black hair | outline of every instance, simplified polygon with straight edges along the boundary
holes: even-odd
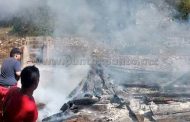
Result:
[[[33,66],[29,66],[27,67],[26,67],[22,70],[21,75],[21,80],[22,88],[27,88],[31,87],[34,83],[38,82],[39,80],[40,75],[39,70],[37,67]]]
[[[13,48],[10,53],[10,57],[14,57],[16,53],[17,54],[21,54],[21,52],[19,48]]]

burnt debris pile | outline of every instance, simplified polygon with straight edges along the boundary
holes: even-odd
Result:
[[[90,118],[90,121],[112,121],[120,120],[120,116],[117,112],[121,113],[121,116],[125,118],[124,120],[130,120],[130,119],[129,115],[125,116],[125,114],[129,114],[129,112],[126,106],[127,104],[127,107],[129,103],[126,98],[123,97],[118,94],[125,94],[125,91],[124,91],[120,88],[114,85],[112,80],[109,76],[108,74],[104,73],[104,69],[102,65],[101,64],[97,64],[95,65],[91,65],[91,68],[86,78],[82,80],[76,88],[70,93],[69,97],[71,100],[64,104],[61,108],[61,112],[47,118],[43,119],[44,122],[47,121],[58,121],[75,120],[83,118],[83,121],[85,121],[85,118],[89,121],[87,118]],[[109,118],[112,116],[114,118]]]
[[[60,122],[64,121],[69,122],[106,122],[104,121],[113,122],[131,122],[135,121],[140,122],[150,122],[154,121],[159,122],[164,121],[162,122],[169,121],[175,122],[184,121],[190,121],[190,94],[180,93],[174,93],[162,92],[160,86],[156,85],[129,84],[121,85],[116,85],[113,80],[108,74],[104,72],[104,68],[100,63],[95,65],[91,65],[91,68],[86,78],[82,80],[76,88],[71,92],[69,96],[70,100],[66,103],[60,108],[60,112],[49,117],[43,119],[44,122]]]

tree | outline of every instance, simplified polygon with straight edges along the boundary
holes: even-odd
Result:
[[[180,13],[179,18],[185,20],[189,19],[190,7],[190,0],[181,0],[178,6],[178,9]]]
[[[27,35],[31,36],[46,35],[51,35],[53,33],[54,25],[54,19],[53,14],[50,9],[46,4],[39,4],[39,5],[35,7],[33,6],[29,8],[25,8],[25,9],[20,11],[20,12],[17,16],[13,18],[13,28],[12,32],[17,34],[21,36],[25,36]]]

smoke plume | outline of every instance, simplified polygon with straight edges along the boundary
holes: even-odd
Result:
[[[157,68],[160,72],[164,67],[169,75],[161,74],[157,75],[153,74],[146,76],[142,75],[149,81],[156,82],[161,80],[165,81],[169,80],[172,82],[183,75],[184,73],[189,72],[189,56],[189,32],[190,30],[189,23],[175,19],[175,16],[178,12],[166,2],[162,0],[88,0],[32,0],[28,1],[24,0],[0,0],[0,20],[9,20],[15,17],[22,16],[28,17],[27,10],[33,15],[32,11],[39,6],[46,6],[51,14],[52,23],[53,27],[53,36],[57,37],[66,36],[86,38],[88,40],[94,40],[93,43],[98,43],[113,50],[122,55],[130,55],[155,57],[158,59]],[[72,88],[71,86],[77,85],[77,83],[72,84],[73,76],[75,81],[79,82],[85,75],[88,68],[84,68],[83,75],[79,75],[80,68],[75,72],[68,73],[66,67],[61,68],[55,67],[48,71],[44,71],[42,66],[42,79],[45,83],[40,84],[41,91],[37,92],[36,98],[40,101],[49,102],[48,110],[58,110],[57,102],[61,105],[64,101],[65,97]],[[125,82],[128,80],[134,79],[139,80],[136,72],[128,75],[127,78],[117,72],[110,71],[114,77],[119,78],[120,81]],[[38,14],[39,13],[35,13],[35,17],[29,17],[34,21],[39,24]],[[40,97],[42,96],[47,96],[47,98]],[[138,57],[137,60],[141,60]],[[70,75],[74,73],[74,76]],[[41,18],[40,14],[39,18]],[[48,80],[48,82],[44,81]]]

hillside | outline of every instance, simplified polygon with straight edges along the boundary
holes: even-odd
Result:
[[[21,37],[19,37],[8,33],[10,32],[12,28],[5,27],[1,27],[0,30],[0,63],[1,63],[3,59],[9,56],[9,54],[10,50],[14,47],[18,47],[21,48],[25,41],[25,39]]]

